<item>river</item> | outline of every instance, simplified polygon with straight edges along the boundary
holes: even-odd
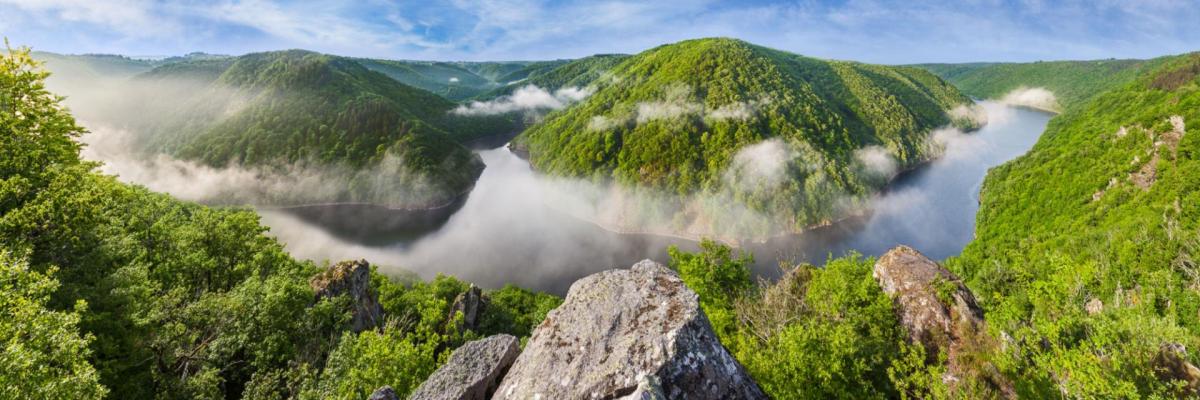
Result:
[[[362,257],[381,267],[382,272],[412,271],[427,279],[443,272],[490,289],[510,284],[562,294],[575,279],[603,269],[626,267],[646,257],[666,262],[666,248],[673,244],[685,250],[696,250],[696,242],[659,236],[617,234],[559,211],[563,197],[555,192],[519,158],[503,147],[477,151],[487,166],[473,190],[451,215],[424,226],[420,232],[405,230],[391,234],[374,230],[368,235],[346,235],[344,222],[335,230],[283,210],[260,210],[264,222],[294,256],[320,262]],[[1043,112],[982,102],[989,115],[989,123],[979,131],[951,138],[945,156],[898,177],[874,203],[874,212],[864,220],[742,247],[755,256],[755,274],[768,278],[778,276],[780,263],[810,262],[819,265],[829,257],[855,251],[872,257],[900,244],[909,245],[938,260],[955,255],[973,238],[980,186],[988,169],[1025,153],[1036,142],[1052,115]],[[374,218],[358,216],[354,218],[365,228],[372,226]]]

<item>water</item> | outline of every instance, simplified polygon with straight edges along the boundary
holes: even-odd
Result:
[[[625,235],[613,233],[560,212],[564,197],[547,189],[544,178],[533,173],[526,162],[502,147],[478,151],[488,166],[463,205],[441,225],[415,236],[356,238],[317,225],[282,211],[262,210],[263,220],[295,256],[319,261],[366,257],[385,271],[412,270],[427,279],[442,272],[489,288],[510,284],[562,294],[574,280],[600,270],[626,267],[643,258],[667,261],[666,247],[674,244],[685,250],[695,250],[698,244],[683,239],[646,235]],[[878,255],[899,244],[909,245],[936,259],[957,255],[973,237],[979,189],[987,170],[1026,152],[1038,139],[1051,116],[1042,112],[985,103],[990,123],[975,134],[950,136],[946,156],[898,178],[875,203],[875,212],[864,221],[745,246],[756,258],[755,272],[764,277],[776,276],[780,261],[821,263],[828,257],[856,251],[869,256]]]

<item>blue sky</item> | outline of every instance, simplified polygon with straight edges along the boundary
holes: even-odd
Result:
[[[1142,58],[1200,50],[1200,0],[973,0],[951,1],[910,0],[776,1],[659,1],[419,0],[390,1],[374,0],[308,2],[281,0],[0,0],[0,33],[14,44],[41,50],[70,53],[115,53],[133,55],[175,55],[196,51],[231,54],[290,48],[301,48],[342,55],[408,59],[495,60],[572,58],[598,53],[633,53],[664,43],[698,37],[727,36],[811,56],[882,63],[1049,60],[1054,59]]]

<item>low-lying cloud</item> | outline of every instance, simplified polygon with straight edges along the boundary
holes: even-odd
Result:
[[[486,101],[473,101],[468,104],[460,105],[451,112],[455,114],[467,116],[494,115],[518,112],[542,112],[552,110],[559,110],[584,99],[594,93],[595,87],[565,87],[551,92],[534,85],[527,85],[519,88],[513,94]]]
[[[218,168],[161,154],[140,154],[134,151],[139,137],[127,131],[93,124],[86,124],[91,131],[80,139],[86,144],[81,155],[86,159],[103,162],[101,172],[118,176],[121,180],[142,185],[153,191],[164,192],[182,199],[214,204],[253,205],[263,204],[284,205],[343,202],[364,202],[399,208],[420,208],[438,205],[457,195],[426,175],[410,171],[401,157],[390,154],[369,168],[358,169],[347,166],[321,164],[315,161],[294,163],[272,168],[245,166],[234,164]]]
[[[711,121],[734,120],[747,120],[759,115],[762,108],[771,103],[771,97],[765,96],[743,101],[737,101],[710,108],[696,98],[692,88],[685,85],[675,85],[665,88],[660,100],[639,101],[631,111],[610,116],[594,116],[587,127],[594,131],[603,131],[617,128],[644,124],[659,120],[667,120],[684,117],[698,117]]]
[[[854,154],[856,160],[862,164],[866,169],[870,173],[880,177],[890,178],[896,174],[898,169],[898,163],[894,156],[884,147],[876,145],[872,145],[856,150]]]
[[[1054,94],[1050,91],[1041,87],[1033,87],[1033,88],[1021,86],[1002,97],[998,102],[1009,105],[1029,107],[1049,111],[1059,111],[1061,108]]]

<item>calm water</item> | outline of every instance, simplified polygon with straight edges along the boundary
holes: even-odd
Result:
[[[428,278],[442,272],[488,287],[498,287],[508,283],[563,294],[572,281],[596,271],[627,266],[646,257],[666,262],[666,247],[673,244],[692,251],[697,244],[685,240],[643,235],[620,235],[556,211],[561,195],[553,194],[527,164],[504,147],[478,151],[488,167],[461,207],[441,222],[415,233],[409,228],[393,235],[373,229],[369,237],[345,234],[345,222],[332,230],[283,211],[261,210],[264,221],[295,256],[321,261],[363,257],[387,270],[400,267]],[[810,234],[789,236],[745,247],[756,257],[756,272],[767,277],[777,275],[779,261],[822,263],[829,255],[838,256],[854,250],[866,255],[879,255],[897,244],[907,244],[938,260],[957,254],[972,239],[980,185],[988,169],[1026,152],[1036,141],[1051,116],[1046,113],[985,103],[991,122],[979,132],[951,137],[946,155],[924,167],[901,176],[876,203],[874,214],[855,226],[839,226]],[[377,219],[357,214],[349,220],[362,219],[364,228]]]

